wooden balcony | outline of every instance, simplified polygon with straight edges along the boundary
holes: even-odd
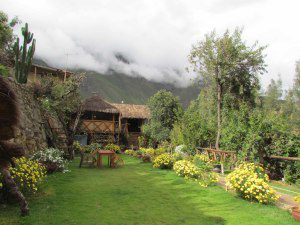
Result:
[[[83,120],[82,124],[82,128],[88,133],[114,133],[116,132],[115,125],[116,127],[116,123],[112,121],[104,120]]]

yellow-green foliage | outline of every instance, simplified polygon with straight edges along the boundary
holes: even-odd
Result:
[[[209,155],[201,154],[196,154],[194,157],[194,161],[199,160],[200,160],[206,163],[210,163],[211,161],[208,156]]]
[[[274,202],[280,198],[276,195],[274,190],[268,185],[269,179],[268,175],[264,173],[264,169],[259,165],[252,163],[242,163],[231,173],[227,177],[227,181],[226,185],[230,188],[234,190],[242,197],[246,199],[258,201],[259,203],[263,203],[265,204]]]
[[[172,168],[175,161],[175,159],[172,155],[168,153],[163,153],[165,154],[158,155],[153,161],[153,167],[155,168],[166,169],[170,169]]]
[[[21,190],[25,192],[34,193],[38,190],[38,185],[43,181],[46,176],[46,168],[42,165],[40,164],[36,161],[28,159],[24,157],[15,160],[16,166],[10,168],[10,172],[12,176],[12,177]]]
[[[135,151],[133,150],[125,150],[125,154],[132,156],[134,155]]]
[[[107,150],[111,150],[117,153],[120,153],[121,151],[120,146],[113,144],[109,144],[105,146],[106,151]]]
[[[177,175],[180,176],[181,176],[187,179],[191,179],[197,181],[201,186],[206,187],[212,184],[217,182],[218,180],[217,174],[213,173],[214,172],[209,172],[198,167],[190,161],[186,160],[180,160],[175,163],[173,168]]]
[[[193,163],[198,167],[201,169],[205,170],[206,171],[211,171],[213,167],[212,165],[212,161],[209,159],[208,155],[202,154],[196,154],[193,158]]]
[[[73,143],[73,147],[75,152],[80,152],[82,147],[81,146],[79,142],[78,141],[74,141]]]
[[[162,147],[158,147],[160,148],[155,149],[155,155],[159,155],[165,153],[166,153],[166,148]]]
[[[153,156],[155,155],[155,150],[152,148],[147,148],[149,149],[145,149],[145,154]]]

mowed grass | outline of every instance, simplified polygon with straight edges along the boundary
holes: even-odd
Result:
[[[267,206],[245,201],[217,186],[206,188],[200,187],[196,182],[188,181],[176,176],[173,171],[153,169],[150,164],[141,163],[139,160],[123,156],[126,166],[116,169],[78,168],[78,159],[70,164],[71,173],[58,173],[48,176],[45,186],[42,192],[33,197],[29,198],[30,208],[30,215],[26,217],[20,217],[17,205],[0,208],[0,224],[6,225],[15,224],[42,225],[46,224],[61,225],[77,225],[82,224],[87,225],[91,224],[98,225],[111,225],[172,224],[213,225],[218,224],[247,225],[264,224],[280,225],[297,224],[287,211],[282,210],[274,206]]]

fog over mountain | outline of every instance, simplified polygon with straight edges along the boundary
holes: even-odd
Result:
[[[296,0],[214,0],[210,1],[198,0],[179,0],[175,1],[161,0],[127,0],[90,0],[84,1],[74,0],[70,1],[48,0],[1,0],[0,5],[1,9],[11,17],[16,15],[24,22],[28,22],[31,31],[33,31],[37,40],[37,47],[36,56],[44,60],[50,65],[65,68],[80,68],[105,73],[110,69],[133,76],[139,75],[153,81],[175,83],[179,86],[186,86],[195,75],[186,72],[185,68],[188,66],[187,57],[193,43],[204,38],[205,34],[215,29],[219,33],[224,32],[226,28],[244,27],[243,39],[252,45],[257,39],[260,45],[268,45],[266,62],[269,66],[268,71],[262,78],[263,87],[267,86],[271,78],[277,78],[278,73],[282,76],[284,89],[290,87],[293,81],[295,60],[300,59],[300,32],[298,28],[300,2]]]

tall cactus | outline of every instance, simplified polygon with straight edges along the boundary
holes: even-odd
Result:
[[[33,33],[29,32],[28,29],[28,25],[26,22],[25,27],[22,28],[22,34],[24,39],[23,44],[22,46],[18,46],[20,41],[18,37],[16,41],[13,48],[15,55],[15,77],[18,83],[27,83],[27,79],[31,66],[33,57],[35,50],[35,44],[36,42],[34,38],[33,40]],[[30,46],[27,51],[27,45],[28,45],[32,42],[31,46]]]

